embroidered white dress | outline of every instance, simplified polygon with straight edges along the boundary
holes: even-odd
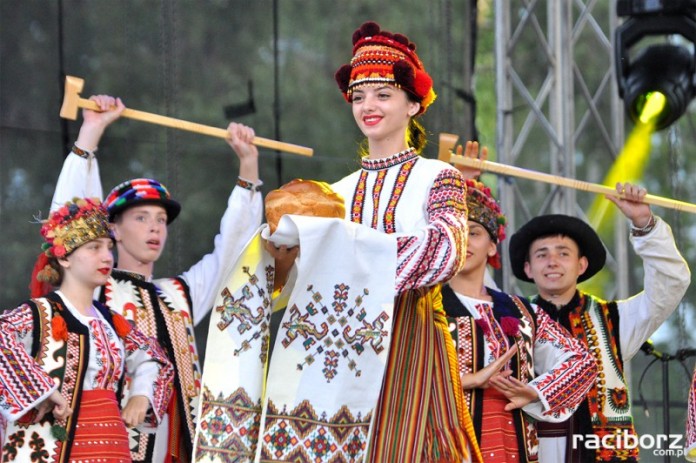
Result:
[[[300,245],[300,253],[280,298],[271,300],[275,264],[263,247],[264,226],[249,244],[219,292],[210,323],[199,424],[196,431],[194,458],[199,462],[250,461],[365,461],[390,345],[395,296],[402,291],[434,284],[451,276],[459,267],[466,238],[465,206],[459,173],[444,163],[419,158],[411,151],[392,157],[374,177],[385,196],[378,208],[363,202],[362,210],[378,230],[345,220],[284,216],[270,240],[277,245]],[[356,189],[375,184],[358,173],[333,186],[346,200],[348,212]],[[269,322],[273,305],[286,306],[270,361],[268,364]]]

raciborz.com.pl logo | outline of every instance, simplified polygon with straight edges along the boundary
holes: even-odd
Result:
[[[605,435],[601,437],[594,434],[588,435],[574,434],[572,437],[572,449],[582,448],[596,450],[609,449],[613,450],[620,449],[634,449],[638,448],[642,451],[649,451],[657,456],[665,456],[667,455],[680,457],[684,455],[683,435],[679,434],[642,434],[638,436],[631,434],[625,430],[617,435],[611,434]]]

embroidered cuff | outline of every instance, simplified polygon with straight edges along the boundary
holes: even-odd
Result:
[[[640,237],[644,236],[648,234],[655,228],[657,221],[656,217],[652,213],[648,222],[644,227],[638,228],[631,225],[631,235],[635,237]]]
[[[260,191],[260,187],[262,186],[263,182],[259,181],[257,183],[238,177],[236,183],[236,185],[240,187],[251,191],[254,192]]]
[[[73,144],[71,151],[73,153],[83,158],[87,159],[91,159],[96,157],[96,150],[92,151],[80,149],[77,145]]]

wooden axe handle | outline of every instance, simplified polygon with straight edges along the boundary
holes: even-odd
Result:
[[[228,136],[227,130],[174,118],[127,108],[123,111],[122,116],[128,118],[173,128],[202,134],[214,137],[226,139]],[[313,156],[313,149],[306,147],[255,136],[252,143],[257,146],[282,151],[305,156]],[[77,104],[78,108],[83,108],[99,111],[101,110],[96,103],[90,99],[79,98]]]
[[[571,188],[589,192],[617,197],[623,199],[623,195],[618,193],[615,189],[607,186],[535,171],[498,163],[451,154],[450,162],[454,164],[470,167],[507,176],[517,177]],[[649,204],[691,213],[696,213],[696,204],[689,203],[673,199],[648,194],[644,197],[643,202]]]

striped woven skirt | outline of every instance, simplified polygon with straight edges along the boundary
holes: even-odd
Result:
[[[70,462],[77,463],[132,463],[128,442],[128,432],[122,419],[115,394],[111,391],[99,389],[97,390],[83,391],[80,403],[80,409],[70,455]]]

